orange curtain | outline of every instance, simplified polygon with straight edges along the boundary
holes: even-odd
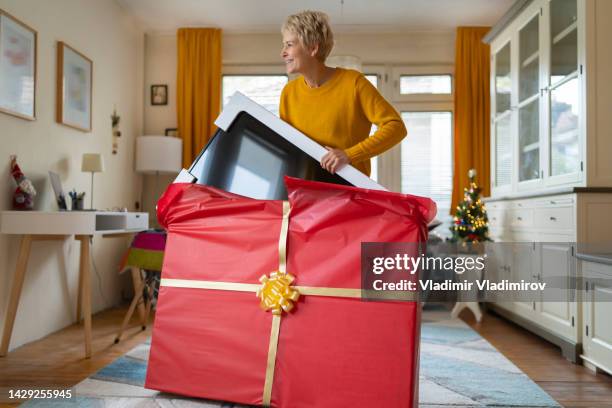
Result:
[[[490,196],[490,49],[489,45],[482,42],[482,38],[491,29],[487,27],[460,27],[457,29],[455,63],[454,125],[454,159],[453,188],[450,214],[454,214],[457,205],[463,198],[463,189],[469,185],[468,171],[472,168],[477,170],[476,183],[482,187],[482,196]]]
[[[221,39],[221,29],[207,28],[180,28],[178,33],[177,100],[177,117],[178,129],[180,136],[183,140],[183,166],[187,169],[206,143],[215,130],[214,121],[220,113],[221,103],[221,72],[222,62]]]

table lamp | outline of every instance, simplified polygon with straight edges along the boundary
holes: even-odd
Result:
[[[82,172],[91,172],[91,194],[90,209],[93,210],[94,182],[94,173],[100,172],[104,172],[104,163],[103,156],[98,153],[84,153],[82,157],[82,166],[81,168]]]
[[[178,174],[182,167],[182,140],[176,137],[166,136],[145,135],[136,138],[136,171],[145,174],[153,174],[156,176],[155,183],[155,196],[157,196],[159,174]]]

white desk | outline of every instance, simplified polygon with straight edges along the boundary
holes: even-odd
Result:
[[[0,233],[23,235],[20,246],[0,348],[0,357],[7,354],[26,270],[32,241],[49,240],[63,240],[68,236],[75,235],[75,239],[81,241],[77,309],[77,321],[80,321],[82,308],[84,323],[85,345],[85,358],[91,357],[91,291],[90,268],[90,238],[97,234],[117,234],[134,233],[148,229],[148,213],[120,212],[78,211],[2,211],[0,214]]]

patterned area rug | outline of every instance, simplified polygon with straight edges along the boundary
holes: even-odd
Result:
[[[423,320],[420,362],[420,407],[434,408],[491,407],[561,407],[555,401],[491,345],[462,321],[457,319],[447,319],[449,312],[436,311],[423,313]],[[76,386],[76,405],[84,407],[99,407],[206,408],[239,408],[235,404],[212,401],[190,399],[149,390],[143,388],[150,345],[148,341],[140,345]],[[24,405],[30,407],[42,406],[42,402],[30,401]],[[54,406],[46,400],[44,407]]]

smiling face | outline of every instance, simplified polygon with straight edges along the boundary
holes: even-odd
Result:
[[[281,56],[285,64],[287,74],[292,74],[303,73],[319,62],[316,57],[318,47],[316,46],[308,50],[300,41],[296,34],[287,31],[283,33],[283,42],[281,52]]]

